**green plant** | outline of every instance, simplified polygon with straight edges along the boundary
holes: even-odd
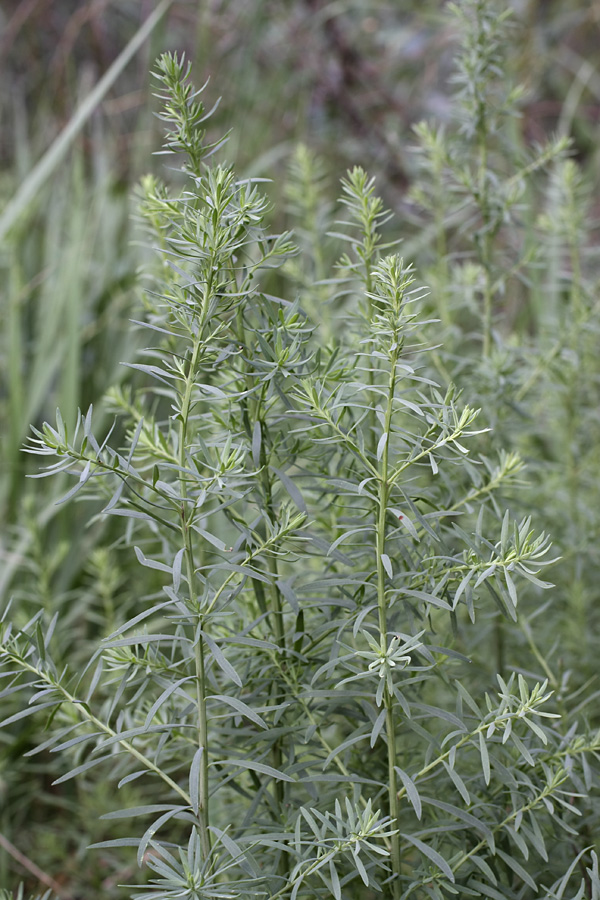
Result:
[[[16,894],[4,890],[0,891],[0,900],[24,900],[23,886],[21,886]],[[47,892],[43,895],[37,895],[34,899],[32,896],[32,900],[51,900],[51,892]]]
[[[65,497],[102,498],[102,514],[125,518],[124,543],[155,580],[134,614],[102,641],[81,675],[55,665],[52,648],[58,619],[48,622],[43,609],[22,626],[9,608],[4,614],[0,652],[5,698],[26,691],[30,700],[1,724],[10,727],[37,713],[50,714],[49,733],[39,750],[59,750],[68,761],[59,780],[94,777],[100,765],[121,788],[134,783],[146,802],[108,813],[106,819],[144,818],[133,837],[102,841],[105,850],[135,845],[143,883],[131,895],[138,898],[295,897],[525,897],[530,889],[549,897],[597,896],[597,859],[576,820],[596,783],[600,735],[556,727],[562,711],[547,683],[516,672],[491,679],[476,647],[497,605],[510,620],[519,617],[521,590],[549,587],[538,575],[548,563],[549,540],[503,508],[502,492],[519,483],[522,464],[513,452],[490,459],[468,454],[485,427],[453,386],[441,390],[426,369],[437,325],[421,321],[425,290],[380,232],[388,216],[366,173],[356,167],[343,182],[344,219],[337,234],[344,247],[332,290],[347,301],[338,314],[340,337],[325,343],[295,297],[286,296],[283,267],[297,252],[290,234],[268,235],[268,203],[252,180],[239,180],[231,167],[206,162],[214,144],[204,134],[205,111],[183,60],[165,54],[157,66],[169,152],[183,155],[186,186],[178,196],[151,176],[143,181],[142,209],[161,258],[156,282],[146,295],[144,324],[154,343],[131,367],[147,380],[137,393],[115,388],[108,398],[128,433],[124,446],[95,435],[91,406],[72,430],[58,412],[55,424],[36,429],[30,451],[53,460],[44,473],[76,478]],[[101,557],[92,571],[107,573]]]
[[[434,369],[473,391],[492,430],[479,446],[489,456],[508,443],[530,462],[529,487],[515,501],[521,510],[537,510],[537,519],[551,530],[561,562],[554,571],[557,601],[536,626],[538,641],[550,649],[542,667],[537,653],[534,671],[544,672],[554,687],[585,692],[580,701],[593,700],[595,663],[586,635],[593,634],[596,622],[595,586],[587,579],[596,567],[597,507],[597,434],[594,392],[598,374],[590,350],[596,331],[598,273],[593,224],[589,215],[589,187],[578,163],[566,158],[571,147],[566,128],[569,118],[565,110],[557,138],[532,147],[519,123],[527,92],[513,85],[515,27],[508,9],[500,16],[495,5],[467,0],[454,8],[460,28],[456,100],[450,120],[444,127],[426,122],[417,126],[420,168],[412,194],[430,219],[435,253],[422,254],[427,279],[433,286],[432,304],[444,327],[445,345],[432,359]],[[526,623],[536,609],[521,603],[523,615],[512,629],[495,622],[495,668],[523,667],[523,653],[531,649],[531,632]],[[597,725],[591,705],[586,715]]]

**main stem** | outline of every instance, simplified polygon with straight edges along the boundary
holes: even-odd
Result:
[[[267,564],[271,575],[270,596],[270,618],[277,645],[281,652],[285,652],[285,634],[282,609],[281,595],[277,582],[279,577],[277,560],[274,554],[269,552]],[[263,399],[258,400],[255,416],[260,425],[262,438],[260,452],[260,481],[264,497],[265,508],[271,522],[275,522],[272,481],[269,470],[269,457],[266,449],[268,437],[267,427],[261,414]],[[280,820],[279,824],[283,824],[285,801],[285,784],[277,778],[274,782],[274,792],[277,812]],[[277,738],[270,749],[274,768],[281,771],[283,760],[282,743],[281,738]],[[253,427],[249,413],[247,398],[241,399],[242,417],[248,438],[252,439]],[[246,346],[246,333],[242,308],[240,307],[237,314],[237,337],[242,346]],[[278,872],[286,880],[289,876],[289,857],[287,853],[282,853],[279,860]],[[274,679],[271,686],[272,699],[276,705],[279,701],[280,687]],[[244,366],[244,376],[247,392],[252,386]],[[260,584],[254,581],[255,592]]]
[[[491,262],[492,248],[490,230],[489,204],[487,180],[487,125],[485,111],[481,117],[481,123],[479,127],[479,203],[483,227],[479,249],[479,258],[484,270],[485,280],[483,295],[483,344],[482,351],[484,359],[488,358],[491,352],[492,320],[493,290],[491,274]]]
[[[209,281],[206,286],[191,358],[187,375],[181,411],[179,443],[180,488],[181,494],[181,529],[183,540],[190,609],[198,614],[198,627],[194,635],[194,660],[196,681],[197,723],[197,741],[201,756],[197,802],[200,842],[203,856],[206,861],[210,858],[212,845],[209,827],[208,728],[206,698],[206,676],[204,654],[204,642],[201,632],[203,625],[203,618],[199,611],[195,588],[195,569],[193,547],[191,538],[187,483],[184,471],[186,464],[187,431],[191,405],[192,391],[197,368],[211,286]]]
[[[384,426],[387,437],[381,458],[380,469],[376,544],[377,560],[377,581],[378,615],[381,649],[384,654],[387,650],[388,640],[386,586],[386,573],[382,558],[386,551],[386,518],[390,487],[388,482],[389,468],[389,449],[390,431],[396,380],[397,350],[391,354],[391,369],[388,390],[387,406]],[[386,729],[388,764],[388,804],[392,828],[397,829],[399,810],[397,780],[395,766],[397,757],[394,712],[394,696],[386,687],[384,694],[384,703],[386,710]],[[401,887],[400,879],[401,863],[400,834],[396,831],[391,837],[391,857],[393,874],[392,887],[392,898],[399,900]]]
[[[574,646],[575,652],[579,652],[581,641],[580,635],[586,635],[587,613],[581,571],[582,565],[580,548],[584,546],[584,538],[578,501],[580,490],[580,456],[577,438],[580,432],[580,412],[582,408],[581,395],[587,383],[585,375],[585,356],[582,329],[585,313],[583,305],[581,261],[577,231],[572,224],[577,214],[572,196],[567,215],[570,225],[568,233],[569,254],[572,272],[570,297],[573,326],[571,330],[570,344],[574,363],[568,371],[568,392],[566,398],[566,480],[568,488],[568,500],[570,523],[574,550],[571,561],[571,586],[567,601],[569,625],[567,629],[568,638]]]
[[[488,135],[486,111],[484,107],[480,114],[479,137],[479,203],[483,227],[479,248],[479,260],[484,270],[483,309],[483,336],[482,355],[484,360],[488,359],[491,353],[492,343],[493,297],[494,292],[492,278],[493,237],[491,229],[487,175],[488,157],[488,149],[487,145]],[[503,622],[498,612],[494,621],[494,649],[496,660],[496,670],[498,674],[504,674],[505,662],[505,631]]]
[[[270,605],[276,642],[281,652],[285,652],[285,634],[282,609],[281,596],[277,583],[279,577],[277,561],[276,557],[271,553],[268,558],[268,565],[272,580],[270,588]],[[266,507],[270,520],[274,521],[275,517],[272,494],[272,486],[265,449],[265,439],[261,448],[262,482]],[[275,798],[280,817],[282,820],[285,801],[285,786],[282,780],[277,779],[274,783]],[[281,739],[279,738],[273,743],[272,750],[273,764],[276,769],[281,770],[283,759]],[[287,875],[289,871],[288,864],[288,854],[284,852],[280,858],[279,870],[281,875]],[[275,680],[273,686],[273,698],[276,704],[280,699],[280,687]],[[264,439],[267,437],[265,424],[261,423]]]

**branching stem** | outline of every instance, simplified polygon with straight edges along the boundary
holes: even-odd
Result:
[[[390,488],[388,481],[389,447],[396,380],[396,367],[398,352],[397,347],[391,352],[387,404],[384,422],[385,439],[379,467],[379,486],[376,539],[378,620],[382,653],[387,653],[388,644],[387,604],[386,593],[386,572],[383,559],[386,552],[386,519]],[[391,835],[391,858],[393,874],[392,887],[392,897],[396,900],[400,897],[400,882],[401,860],[400,839],[398,831],[398,819],[399,807],[397,795],[396,765],[397,757],[394,711],[394,698],[386,686],[384,694],[384,702],[386,709],[386,730],[388,765],[388,802],[391,825],[395,833]]]
[[[204,641],[201,633],[204,626],[203,617],[200,612],[195,589],[195,566],[190,524],[194,509],[189,510],[187,482],[184,472],[187,454],[187,430],[191,407],[192,391],[196,374],[211,288],[210,280],[205,289],[191,358],[187,374],[180,415],[179,452],[181,507],[181,527],[188,587],[188,593],[190,609],[197,613],[199,628],[195,628],[194,641],[194,659],[196,682],[197,722],[197,741],[201,756],[197,803],[200,841],[204,859],[210,859],[212,842],[209,826],[209,778],[208,729],[206,695],[206,677],[204,655]]]

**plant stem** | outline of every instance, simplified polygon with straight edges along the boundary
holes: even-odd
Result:
[[[268,566],[272,577],[271,592],[271,612],[277,645],[281,653],[285,653],[285,634],[280,591],[277,582],[279,576],[276,556],[270,553],[268,557]],[[265,422],[260,422],[263,430],[263,441],[261,447],[262,481],[266,509],[271,521],[275,521],[272,493],[272,485],[265,448],[266,428]],[[285,786],[282,780],[276,779],[274,783],[275,798],[281,824],[283,825],[285,801]],[[281,770],[283,761],[282,744],[281,739],[277,738],[274,742],[272,748],[272,756],[274,768]],[[288,852],[280,854],[278,869],[280,875],[288,879],[290,871]],[[279,704],[282,694],[280,685],[275,678],[272,683],[272,694],[274,703]]]
[[[480,158],[479,181],[479,200],[482,222],[482,232],[479,243],[479,259],[484,271],[483,310],[483,344],[482,351],[483,359],[487,360],[491,354],[492,332],[492,317],[494,288],[492,281],[493,236],[491,231],[492,225],[489,209],[489,201],[487,179],[488,153],[487,141],[488,137],[487,117],[485,105],[482,105],[479,114],[479,154]],[[498,613],[494,620],[493,632],[497,674],[503,675],[505,662],[504,657],[504,650],[505,638],[503,621]]]
[[[275,523],[276,519],[273,501],[273,489],[269,466],[269,457],[267,453],[268,430],[262,414],[263,394],[255,405],[255,421],[259,423],[261,432],[260,459],[260,482],[264,497],[264,507],[271,523]],[[285,653],[285,634],[280,590],[277,583],[279,577],[277,560],[274,554],[268,553],[267,564],[272,577],[270,588],[270,603],[272,626],[275,633],[275,640],[281,652]],[[285,789],[284,782],[276,778],[273,789],[280,826],[284,823]],[[283,762],[282,742],[278,737],[273,743],[271,750],[272,762],[274,769],[281,770]],[[242,417],[248,440],[252,440],[253,426],[249,412],[247,398],[243,397],[241,404]],[[241,346],[246,346],[246,332],[242,307],[239,307],[236,318],[237,338]],[[278,874],[288,881],[290,872],[288,853],[282,852],[279,859]],[[279,704],[281,697],[281,687],[274,678],[271,685],[271,693],[274,705]],[[243,366],[243,374],[246,391],[250,392],[251,384],[246,365]],[[263,535],[266,543],[267,534]]]
[[[478,246],[480,263],[484,269],[485,277],[483,296],[483,341],[482,352],[484,360],[489,357],[491,349],[492,315],[492,307],[493,291],[491,273],[491,265],[492,247],[490,230],[491,226],[489,211],[489,204],[487,178],[488,153],[487,142],[487,120],[485,106],[482,102],[478,114],[479,123],[478,130],[479,160],[478,191],[478,200],[482,222],[482,232],[479,237]]]
[[[190,610],[197,614],[198,628],[194,628],[194,660],[196,681],[197,723],[197,742],[201,755],[197,802],[200,842],[204,859],[210,859],[212,842],[209,826],[208,732],[206,698],[206,677],[204,655],[204,641],[202,636],[203,616],[200,612],[195,590],[195,568],[190,526],[193,510],[188,512],[187,482],[183,471],[186,465],[187,437],[187,430],[191,406],[192,391],[195,379],[211,287],[209,281],[206,286],[198,323],[198,330],[194,340],[192,355],[188,369],[180,417],[179,450],[181,505],[181,527],[188,584],[188,593]]]
[[[379,476],[379,491],[376,539],[378,618],[382,654],[387,652],[388,642],[386,587],[386,573],[383,560],[386,548],[386,518],[390,487],[388,480],[389,441],[396,380],[396,368],[398,352],[395,348],[390,355],[391,368],[389,377],[387,405],[384,424],[386,438],[381,457]],[[399,809],[395,765],[397,756],[394,713],[394,697],[386,686],[384,694],[384,702],[386,709],[386,729],[388,764],[388,803],[392,829],[397,829]],[[401,886],[400,882],[401,860],[400,838],[397,830],[391,836],[391,856],[393,876],[392,885],[392,895],[395,900],[399,900]]]
[[[174,780],[127,740],[118,738],[118,732],[92,714],[86,704],[78,700],[61,684],[49,677],[47,673],[33,666],[22,657],[11,654],[5,647],[3,653],[24,669],[30,672],[59,692],[72,707],[79,712],[83,718],[110,737],[116,738],[121,747],[140,762],[145,768],[157,775],[191,807],[192,805],[190,796]]]

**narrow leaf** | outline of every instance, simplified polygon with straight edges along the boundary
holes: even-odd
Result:
[[[483,733],[479,731],[479,745],[482,767],[483,772],[486,785],[489,785],[491,775],[490,768],[490,764],[487,746]]]
[[[196,815],[198,815],[199,807],[199,792],[201,764],[204,748],[200,747],[196,751],[190,768],[189,779],[189,793],[193,810]]]
[[[403,783],[408,799],[413,807],[418,819],[421,819],[422,813],[422,806],[420,796],[412,778],[403,770],[395,765],[395,770],[399,775]]]
[[[224,695],[210,695],[207,699],[217,700],[230,706],[238,713],[245,716],[262,728],[267,729],[268,727],[265,721],[248,705],[238,698]]]
[[[378,442],[377,451],[377,460],[380,461],[383,455],[384,450],[387,443],[388,437],[388,433],[386,432],[381,435],[381,436]]]
[[[216,663],[226,676],[235,683],[238,687],[242,687],[242,682],[234,667],[228,661],[215,641],[205,631],[200,632],[201,637],[206,643]]]
[[[390,579],[393,578],[393,571],[392,564],[390,558],[387,554],[381,554],[381,561],[387,574]]]
[[[233,759],[223,759],[212,764],[215,765],[224,765],[236,766],[242,769],[255,771],[278,780],[294,783],[294,779],[283,772],[268,765],[249,760]]]
[[[431,860],[453,884],[455,881],[454,874],[448,863],[439,853],[417,838],[406,834],[401,834],[401,837],[414,845],[417,849]]]

